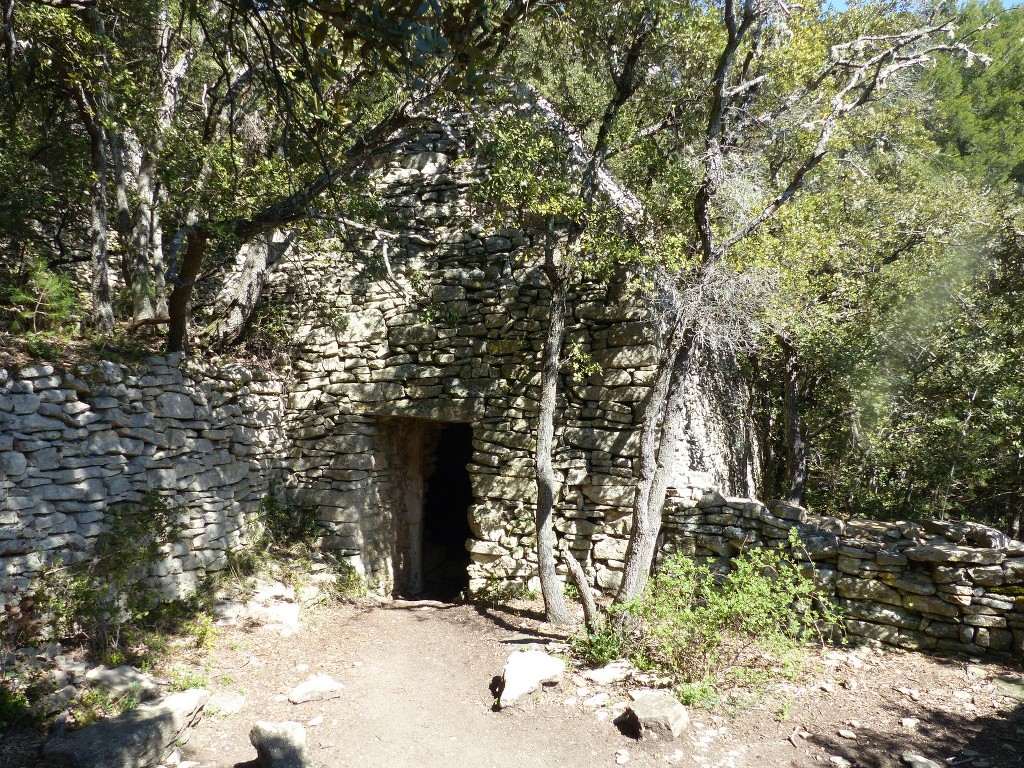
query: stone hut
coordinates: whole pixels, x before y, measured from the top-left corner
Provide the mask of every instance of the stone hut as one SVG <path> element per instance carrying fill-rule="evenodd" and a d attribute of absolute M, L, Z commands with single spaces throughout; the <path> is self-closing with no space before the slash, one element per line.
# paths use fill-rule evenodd
<path fill-rule="evenodd" d="M 453 589 L 479 590 L 489 582 L 531 582 L 536 571 L 532 522 L 536 493 L 533 467 L 540 359 L 547 322 L 549 293 L 528 231 L 485 228 L 473 207 L 474 189 L 486 171 L 476 158 L 476 131 L 466 115 L 452 115 L 409 137 L 394 155 L 381 160 L 374 179 L 387 213 L 383 228 L 362 229 L 313 258 L 295 258 L 271 278 L 264 302 L 292 319 L 296 344 L 288 402 L 295 457 L 289 482 L 299 497 L 317 505 L 324 528 L 324 546 L 358 559 L 365 572 L 384 588 L 413 593 L 445 583 Z M 633 492 L 639 427 L 653 372 L 654 349 L 647 306 L 625 299 L 622 281 L 582 283 L 575 291 L 567 324 L 567 347 L 600 371 L 574 376 L 569 361 L 563 374 L 554 459 L 563 483 L 554 524 L 600 587 L 613 590 L 620 580 Z M 707 365 L 687 383 L 687 440 L 679 447 L 673 494 L 691 505 L 711 486 L 733 493 L 753 493 L 758 470 L 740 388 Z"/>

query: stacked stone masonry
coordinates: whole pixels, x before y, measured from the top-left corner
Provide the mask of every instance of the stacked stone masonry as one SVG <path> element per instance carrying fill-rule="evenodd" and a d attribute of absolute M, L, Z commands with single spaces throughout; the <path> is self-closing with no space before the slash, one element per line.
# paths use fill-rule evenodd
<path fill-rule="evenodd" d="M 803 509 L 779 501 L 766 505 L 747 498 L 729 498 L 711 492 L 694 506 L 675 502 L 665 516 L 666 552 L 679 552 L 728 568 L 729 559 L 748 548 L 783 546 L 788 549 L 790 531 L 795 528 L 801 542 L 794 555 L 806 563 L 809 571 L 843 611 L 846 630 L 851 637 L 875 640 L 904 648 L 980 654 L 990 651 L 1024 654 L 1024 544 L 977 523 L 937 521 L 911 522 L 844 521 L 836 518 L 807 514 Z"/>
<path fill-rule="evenodd" d="M 535 584 L 536 561 L 532 522 L 536 493 L 533 458 L 539 400 L 540 364 L 550 297 L 530 231 L 482 226 L 472 198 L 485 171 L 474 157 L 475 131 L 467 117 L 456 115 L 409 138 L 394 156 L 382 159 L 373 178 L 387 212 L 386 228 L 357 232 L 346 242 L 318 251 L 316 259 L 295 259 L 271 278 L 266 302 L 292 319 L 296 343 L 288 408 L 296 420 L 291 435 L 297 454 L 293 477 L 300 499 L 314 502 L 322 512 L 325 547 L 358 559 L 363 572 L 384 588 L 401 590 L 417 580 L 402 571 L 408 547 L 395 533 L 421 525 L 415 497 L 410 503 L 409 486 L 421 484 L 431 459 L 431 424 L 472 424 L 474 453 L 468 468 L 473 490 L 470 590 L 498 580 Z M 597 365 L 597 373 L 574 375 L 568 363 L 561 382 L 554 466 L 561 482 L 555 526 L 597 584 L 608 590 L 619 584 L 636 474 L 639 428 L 654 373 L 655 355 L 649 306 L 623 298 L 625 275 L 579 283 L 571 296 L 565 344 L 575 360 Z M 674 486 L 694 501 L 711 485 L 751 493 L 758 473 L 743 411 L 742 390 L 708 365 L 687 381 L 687 439 L 679 446 Z"/>
<path fill-rule="evenodd" d="M 46 363 L 12 372 L 0 370 L 0 616 L 14 624 L 22 600 L 46 569 L 87 559 L 94 551 L 97 538 L 110 523 L 109 510 L 120 505 L 138 505 L 149 492 L 159 494 L 170 506 L 181 510 L 179 539 L 167 545 L 150 573 L 150 583 L 164 599 L 178 599 L 197 589 L 207 574 L 226 567 L 226 553 L 243 541 L 247 525 L 274 482 L 283 480 L 277 458 L 284 441 L 282 383 L 266 373 L 233 366 L 218 368 L 183 362 L 179 356 L 153 358 L 143 365 L 131 368 L 108 362 L 59 371 Z"/>

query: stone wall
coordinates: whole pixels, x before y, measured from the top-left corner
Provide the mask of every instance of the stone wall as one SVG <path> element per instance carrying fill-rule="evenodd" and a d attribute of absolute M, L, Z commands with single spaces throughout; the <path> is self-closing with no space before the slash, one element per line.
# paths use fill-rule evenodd
<path fill-rule="evenodd" d="M 712 492 L 695 504 L 674 501 L 664 520 L 667 537 L 664 553 L 678 552 L 728 567 L 729 559 L 748 547 L 787 545 L 790 530 L 795 528 L 802 543 L 795 555 L 810 565 L 817 580 L 843 609 L 848 634 L 910 649 L 957 651 L 977 655 L 989 650 L 1024 654 L 1024 544 L 980 524 L 936 521 L 888 523 L 810 515 L 800 508 L 777 501 L 766 505 L 747 498 L 728 498 Z"/>
<path fill-rule="evenodd" d="M 11 372 L 0 369 L 0 615 L 9 622 L 18 618 L 20 601 L 35 579 L 48 567 L 89 557 L 108 521 L 111 506 L 138 503 L 148 491 L 184 511 L 182 539 L 165 547 L 165 557 L 154 566 L 152 583 L 166 599 L 178 598 L 196 589 L 206 574 L 224 568 L 227 550 L 243 541 L 247 523 L 274 480 L 282 481 L 281 457 L 286 455 L 281 382 L 267 373 L 237 366 L 215 367 L 184 361 L 178 355 L 154 358 L 136 367 L 105 362 L 59 371 L 47 363 Z"/>

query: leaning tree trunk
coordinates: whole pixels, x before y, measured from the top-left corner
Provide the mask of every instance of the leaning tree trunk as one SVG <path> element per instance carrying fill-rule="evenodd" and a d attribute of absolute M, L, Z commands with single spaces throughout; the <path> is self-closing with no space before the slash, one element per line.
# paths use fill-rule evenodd
<path fill-rule="evenodd" d="M 201 230 L 194 228 L 186 235 L 186 243 L 174 283 L 174 287 L 168 300 L 169 320 L 167 352 L 188 352 L 187 326 L 188 322 L 188 306 L 193 290 L 195 280 L 198 277 L 208 238 L 207 234 Z"/>
<path fill-rule="evenodd" d="M 783 417 L 785 432 L 786 460 L 786 501 L 799 505 L 803 504 L 808 474 L 806 441 L 801 421 L 800 367 L 796 349 L 788 338 L 778 335 L 778 341 L 783 355 Z"/>
<path fill-rule="evenodd" d="M 278 232 L 265 233 L 242 245 L 236 256 L 236 266 L 216 300 L 215 315 L 219 318 L 205 332 L 218 347 L 226 347 L 236 343 L 242 335 L 258 304 L 268 279 L 290 251 L 297 233 L 293 231 L 285 235 Z"/>
<path fill-rule="evenodd" d="M 568 280 L 554 264 L 549 252 L 545 267 L 552 293 L 549 312 L 550 318 L 544 346 L 541 379 L 541 395 L 535 459 L 538 494 L 536 512 L 537 549 L 539 575 L 547 620 L 552 624 L 564 626 L 574 623 L 574 619 L 565 602 L 562 586 L 557 577 L 554 550 L 553 508 L 559 489 L 559 483 L 554 471 L 552 458 L 555 414 L 557 400 L 558 378 L 564 335 Z"/>
<path fill-rule="evenodd" d="M 682 416 L 682 381 L 690 359 L 695 338 L 689 324 L 678 318 L 676 324 L 660 354 L 654 383 L 647 403 L 641 428 L 638 481 L 634 497 L 632 527 L 626 553 L 623 579 L 614 601 L 616 605 L 625 605 L 641 595 L 647 583 L 656 552 L 666 491 L 674 457 L 675 443 L 680 433 Z"/>
<path fill-rule="evenodd" d="M 109 272 L 107 201 L 107 159 L 104 130 L 94 100 L 80 85 L 75 91 L 75 99 L 90 142 L 91 175 L 90 192 L 91 203 L 90 222 L 90 245 L 92 268 L 92 326 L 104 334 L 112 334 L 114 327 L 114 317 L 111 294 Z"/>

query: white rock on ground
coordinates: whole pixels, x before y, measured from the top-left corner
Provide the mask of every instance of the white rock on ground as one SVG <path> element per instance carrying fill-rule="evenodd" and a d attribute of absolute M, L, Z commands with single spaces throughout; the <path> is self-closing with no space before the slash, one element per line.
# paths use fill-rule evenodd
<path fill-rule="evenodd" d="M 627 660 L 621 659 L 612 662 L 600 668 L 589 670 L 583 673 L 583 677 L 592 682 L 599 685 L 608 685 L 626 680 L 631 675 L 634 670 L 633 665 Z"/>
<path fill-rule="evenodd" d="M 513 652 L 506 662 L 502 676 L 502 686 L 499 698 L 499 707 L 505 707 L 526 695 L 536 690 L 545 683 L 554 684 L 560 682 L 565 670 L 565 661 L 539 650 L 527 650 Z"/>
<path fill-rule="evenodd" d="M 308 764 L 305 750 L 306 746 L 305 731 L 301 724 L 293 721 L 275 722 L 257 721 L 250 732 L 250 741 L 257 751 L 257 760 L 260 768 L 305 768 Z"/>
<path fill-rule="evenodd" d="M 941 764 L 937 762 L 916 754 L 910 753 L 904 753 L 899 757 L 903 763 L 911 768 L 944 768 Z"/>
<path fill-rule="evenodd" d="M 328 675 L 313 675 L 294 688 L 289 695 L 288 699 L 294 704 L 338 698 L 344 689 L 344 685 Z"/>
<path fill-rule="evenodd" d="M 203 708 L 210 696 L 209 691 L 193 689 L 173 694 L 152 704 L 145 704 L 118 717 L 103 721 L 69 735 L 58 734 L 45 743 L 43 753 L 51 762 L 70 768 L 133 768 L 157 764 L 188 739 L 188 729 L 201 718 Z"/>
<path fill-rule="evenodd" d="M 241 711 L 244 707 L 246 702 L 246 698 L 243 694 L 233 691 L 221 691 L 212 694 L 207 704 L 208 711 L 213 715 L 234 715 Z"/>
<path fill-rule="evenodd" d="M 687 709 L 670 693 L 663 690 L 642 689 L 629 692 L 631 702 L 626 710 L 626 717 L 641 738 L 649 737 L 675 739 L 690 724 Z"/>

